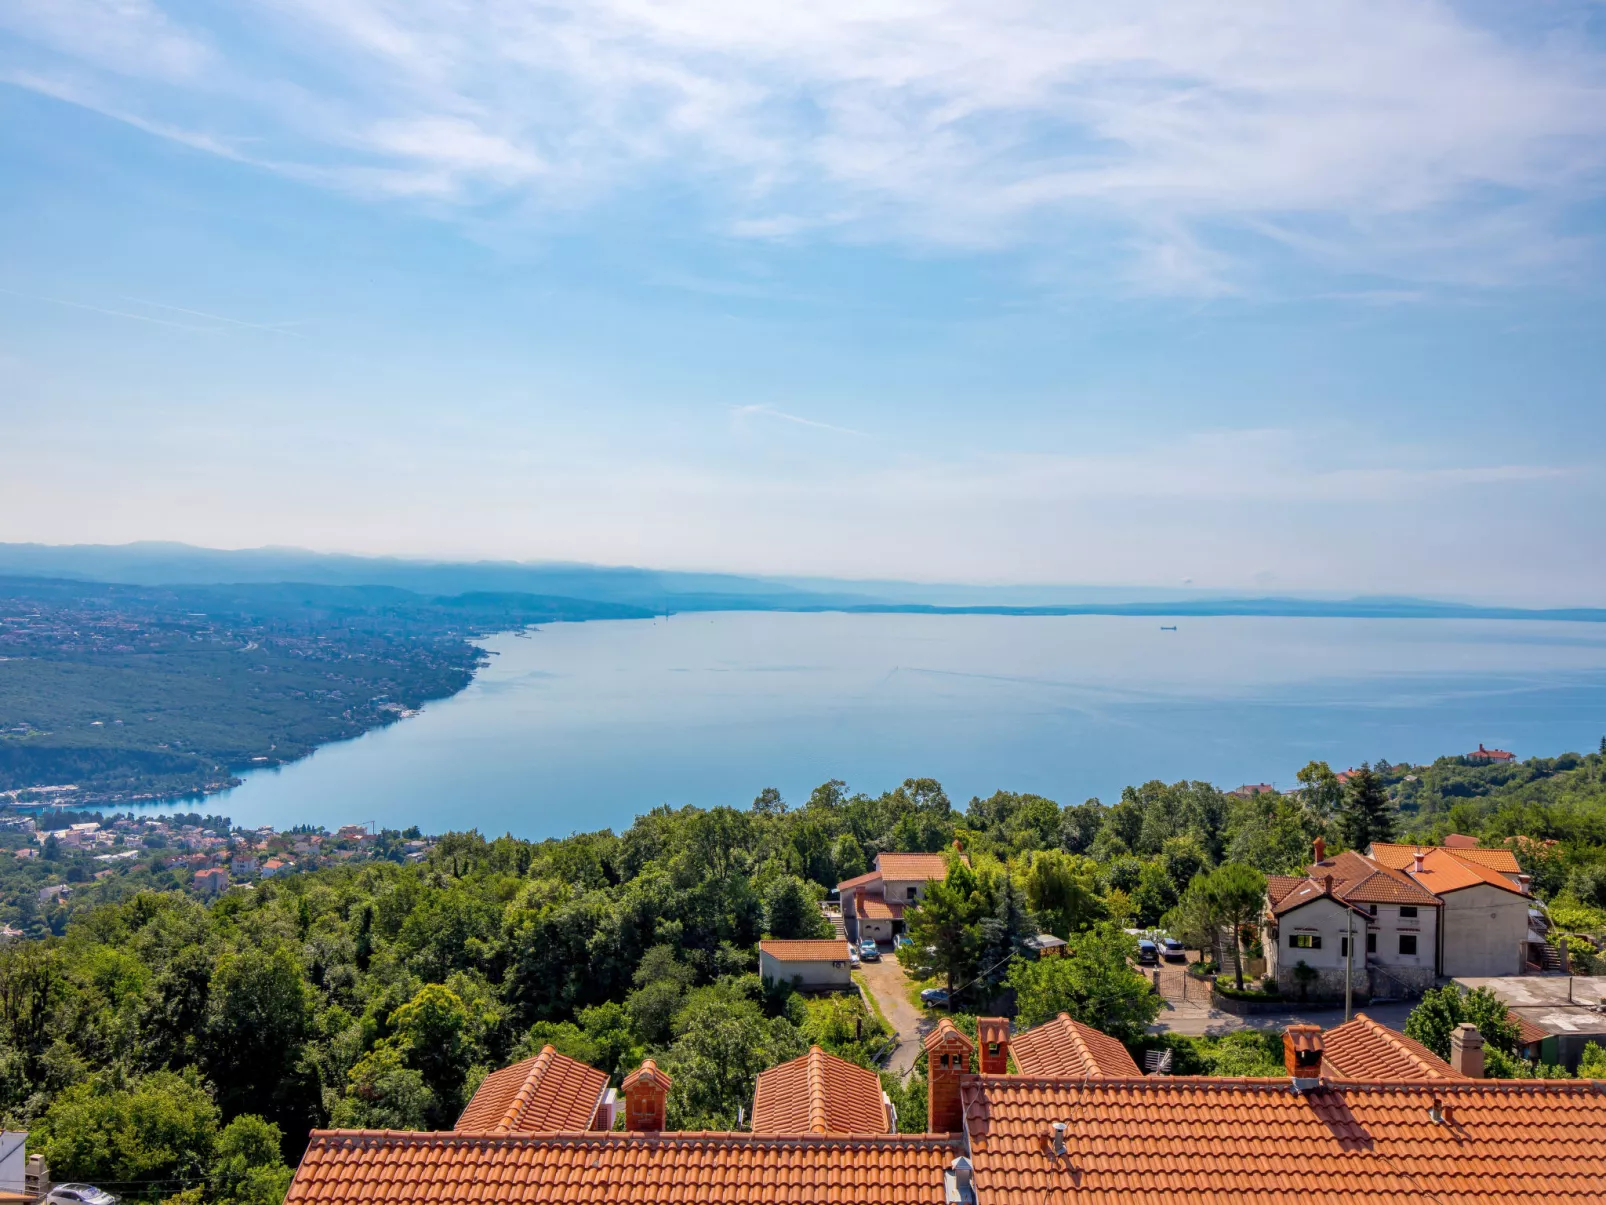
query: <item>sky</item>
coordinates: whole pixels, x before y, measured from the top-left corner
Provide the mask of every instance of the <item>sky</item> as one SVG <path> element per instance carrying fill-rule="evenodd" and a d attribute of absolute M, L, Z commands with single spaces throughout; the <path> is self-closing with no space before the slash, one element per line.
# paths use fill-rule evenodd
<path fill-rule="evenodd" d="M 145 539 L 456 558 L 503 557 L 830 577 L 1409 594 L 1538 604 L 1601 604 L 1606 597 L 1606 4 L 1353 3 L 820 0 L 804 6 L 713 0 L 4 0 L 0 24 L 0 541 L 115 542 Z"/>

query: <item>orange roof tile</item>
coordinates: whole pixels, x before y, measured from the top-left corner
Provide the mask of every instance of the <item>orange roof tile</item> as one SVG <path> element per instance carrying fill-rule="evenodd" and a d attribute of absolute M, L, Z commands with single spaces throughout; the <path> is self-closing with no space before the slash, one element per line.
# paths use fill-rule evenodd
<path fill-rule="evenodd" d="M 1335 881 L 1335 893 L 1353 903 L 1376 903 L 1436 906 L 1440 903 L 1430 891 L 1415 881 L 1412 876 L 1354 851 L 1345 851 L 1310 867 L 1311 876 L 1318 879 L 1325 874 L 1333 874 Z"/>
<path fill-rule="evenodd" d="M 286 1198 L 289 1205 L 635 1205 L 943 1205 L 943 1171 L 963 1149 L 962 1142 L 948 1136 L 890 1135 L 770 1137 L 739 1133 L 714 1133 L 506 1135 L 380 1131 L 314 1131 Z"/>
<path fill-rule="evenodd" d="M 780 961 L 848 961 L 849 952 L 845 941 L 838 939 L 797 939 L 789 940 L 774 939 L 761 941 L 759 945 L 760 952 Z"/>
<path fill-rule="evenodd" d="M 1302 1094 L 1291 1091 L 1289 1080 L 1152 1077 L 1140 1080 L 1050 1080 L 1022 1077 L 967 1077 L 962 1088 L 978 1200 L 989 1205 L 1105 1205 L 1299 1202 L 1303 1205 L 1355 1205 L 1372 1202 L 1406 1205 L 1576 1205 L 1598 1202 L 1606 1167 L 1606 1093 L 1575 1081 L 1459 1081 L 1329 1086 Z M 1050 1122 L 1065 1123 L 1065 1155 L 1052 1153 Z M 1436 1098 L 1442 1105 L 1442 1122 L 1430 1115 Z"/>
<path fill-rule="evenodd" d="M 1348 1081 L 1419 1081 L 1433 1079 L 1463 1080 L 1467 1078 L 1418 1042 L 1380 1024 L 1359 1012 L 1352 1020 L 1327 1031 L 1323 1036 L 1323 1077 Z"/>
<path fill-rule="evenodd" d="M 852 889 L 872 883 L 880 883 L 882 879 L 881 873 L 875 869 L 864 874 L 845 880 L 837 885 L 837 890 Z"/>
<path fill-rule="evenodd" d="M 1409 870 L 1413 864 L 1415 852 L 1420 848 L 1425 855 L 1435 850 L 1446 852 L 1456 859 L 1512 875 L 1522 873 L 1514 851 L 1505 847 L 1488 848 L 1455 846 L 1450 848 L 1446 837 L 1447 846 L 1420 846 L 1401 844 L 1373 843 L 1370 848 L 1370 858 L 1378 863 L 1398 870 Z"/>
<path fill-rule="evenodd" d="M 889 1132 L 887 1111 L 878 1074 L 813 1046 L 806 1055 L 761 1072 L 756 1083 L 751 1128 L 753 1133 L 768 1135 L 811 1133 L 822 1134 L 868 1134 Z"/>
<path fill-rule="evenodd" d="M 455 1129 L 462 1131 L 531 1133 L 567 1130 L 585 1130 L 589 1125 L 610 1079 L 606 1073 L 558 1053 L 550 1044 L 536 1056 L 492 1073 L 484 1079 L 459 1118 Z"/>
<path fill-rule="evenodd" d="M 906 881 L 945 880 L 947 873 L 947 853 L 880 853 L 876 859 L 877 870 L 883 880 Z M 969 860 L 967 856 L 961 855 L 968 866 Z"/>
<path fill-rule="evenodd" d="M 890 903 L 877 895 L 855 895 L 855 911 L 858 916 L 867 919 L 900 919 L 903 915 L 903 906 L 898 903 Z"/>
<path fill-rule="evenodd" d="M 1302 877 L 1294 876 L 1270 875 L 1267 879 L 1267 895 L 1274 904 L 1279 901 L 1291 891 L 1306 880 Z"/>
<path fill-rule="evenodd" d="M 1010 1051 L 1019 1070 L 1026 1075 L 1086 1077 L 1090 1076 L 1135 1077 L 1142 1075 L 1131 1055 L 1119 1040 L 1073 1019 L 1064 1011 L 1053 1019 L 1017 1035 L 1011 1040 Z"/>
<path fill-rule="evenodd" d="M 1526 1046 L 1541 1042 L 1547 1038 L 1553 1036 L 1551 1032 L 1526 1018 L 1508 1010 L 1506 1016 L 1508 1021 L 1516 1024 L 1518 1031 L 1517 1043 Z"/>
<path fill-rule="evenodd" d="M 1358 905 L 1344 901 L 1337 893 L 1338 883 L 1334 882 L 1331 892 L 1321 879 L 1305 879 L 1272 904 L 1270 912 L 1279 917 L 1321 899 L 1328 899 L 1342 907 L 1349 907 L 1365 916 L 1366 914 Z"/>
<path fill-rule="evenodd" d="M 1426 850 L 1423 872 L 1410 871 L 1411 877 L 1423 886 L 1438 895 L 1485 884 L 1520 895 L 1524 894 L 1519 886 L 1505 875 L 1489 867 L 1466 860 L 1462 855 L 1467 851 L 1452 851 L 1436 847 Z"/>

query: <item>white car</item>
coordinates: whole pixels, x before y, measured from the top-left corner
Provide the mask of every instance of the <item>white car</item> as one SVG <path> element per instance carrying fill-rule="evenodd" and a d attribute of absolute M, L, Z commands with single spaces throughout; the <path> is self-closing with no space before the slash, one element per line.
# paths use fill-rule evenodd
<path fill-rule="evenodd" d="M 46 1205 L 115 1205 L 119 1198 L 92 1185 L 80 1183 L 65 1183 L 55 1186 L 45 1198 Z"/>

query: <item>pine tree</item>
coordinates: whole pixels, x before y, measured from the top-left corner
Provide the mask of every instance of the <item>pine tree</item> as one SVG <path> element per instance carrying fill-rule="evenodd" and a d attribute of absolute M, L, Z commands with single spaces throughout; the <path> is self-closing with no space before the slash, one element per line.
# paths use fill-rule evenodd
<path fill-rule="evenodd" d="M 981 960 L 983 970 L 989 981 L 1000 982 L 1008 972 L 1010 959 L 1017 954 L 1029 954 L 1029 949 L 1025 943 L 1037 933 L 1038 927 L 1028 909 L 1025 894 L 1013 878 L 1005 875 L 998 893 L 998 904 L 992 915 L 982 920 L 979 927 L 983 945 Z"/>
<path fill-rule="evenodd" d="M 1392 842 L 1395 832 L 1395 814 L 1379 779 L 1368 764 L 1364 764 L 1350 775 L 1343 806 L 1339 818 L 1340 830 L 1344 840 L 1351 848 L 1364 852 L 1372 842 Z"/>

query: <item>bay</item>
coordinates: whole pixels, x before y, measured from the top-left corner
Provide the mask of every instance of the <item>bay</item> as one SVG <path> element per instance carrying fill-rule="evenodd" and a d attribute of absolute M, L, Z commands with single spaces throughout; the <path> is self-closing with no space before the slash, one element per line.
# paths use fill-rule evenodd
<path fill-rule="evenodd" d="M 938 778 L 957 804 L 997 789 L 1038 792 L 1065 803 L 1096 796 L 1112 803 L 1126 784 L 1200 777 L 1225 788 L 1262 780 L 1291 788 L 1296 770 L 1315 757 L 1341 769 L 1364 760 L 1421 761 L 1487 744 L 1526 756 L 1595 749 L 1606 730 L 1606 625 L 1558 622 L 1235 617 L 1153 618 L 735 612 L 555 625 L 483 641 L 492 657 L 467 689 L 383 730 L 325 748 L 292 765 L 248 773 L 243 784 L 200 805 L 247 825 L 375 823 L 430 832 L 470 828 L 534 838 L 629 824 L 634 816 L 660 804 L 746 807 L 762 787 L 777 786 L 794 805 L 827 778 L 873 794 L 914 776 Z"/>

